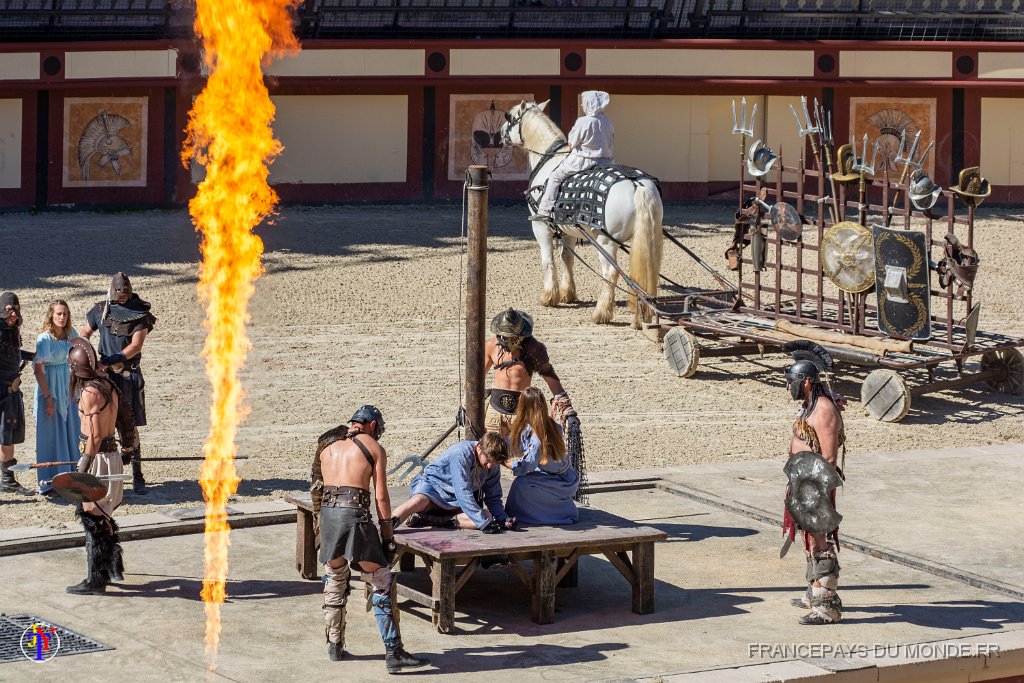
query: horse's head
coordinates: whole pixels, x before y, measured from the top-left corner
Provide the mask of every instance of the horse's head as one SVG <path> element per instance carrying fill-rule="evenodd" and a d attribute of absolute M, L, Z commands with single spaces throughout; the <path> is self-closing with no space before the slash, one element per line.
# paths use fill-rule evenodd
<path fill-rule="evenodd" d="M 542 114 L 550 100 L 539 104 L 523 102 L 504 113 L 505 121 L 501 128 L 502 141 L 506 145 L 522 147 L 526 145 L 522 127 L 523 120 L 532 110 Z"/>

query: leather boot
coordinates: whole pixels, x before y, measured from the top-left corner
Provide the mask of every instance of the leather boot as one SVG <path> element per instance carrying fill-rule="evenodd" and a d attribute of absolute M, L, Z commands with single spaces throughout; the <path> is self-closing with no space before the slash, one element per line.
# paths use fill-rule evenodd
<path fill-rule="evenodd" d="M 100 595 L 104 593 L 109 580 L 109 576 L 106 568 L 111 560 L 106 551 L 107 542 L 104 537 L 104 531 L 101 526 L 102 521 L 92 515 L 82 512 L 80 507 L 78 513 L 83 524 L 86 538 L 87 566 L 87 577 L 78 584 L 66 587 L 66 592 L 81 595 Z"/>
<path fill-rule="evenodd" d="M 343 659 L 344 655 L 343 643 L 328 643 L 328 653 L 330 661 L 340 661 Z"/>
<path fill-rule="evenodd" d="M 418 658 L 405 651 L 401 644 L 386 647 L 386 667 L 389 674 L 398 673 L 405 669 L 417 668 L 425 666 L 429 663 L 429 660 L 422 658 Z"/>
<path fill-rule="evenodd" d="M 119 582 L 124 580 L 123 550 L 119 540 L 118 527 L 112 519 L 109 522 L 112 528 L 112 534 L 111 538 L 112 548 L 110 555 L 110 561 L 108 569 L 109 577 L 111 581 Z"/>
<path fill-rule="evenodd" d="M 0 463 L 0 488 L 8 492 L 19 492 L 22 488 L 20 484 L 15 477 L 14 472 L 8 469 L 18 463 L 16 459 L 10 459 L 12 460 Z"/>
<path fill-rule="evenodd" d="M 147 492 L 146 483 L 141 468 L 140 453 L 136 452 L 131 463 L 133 478 L 132 487 L 133 485 L 133 492 L 137 495 L 145 495 Z"/>

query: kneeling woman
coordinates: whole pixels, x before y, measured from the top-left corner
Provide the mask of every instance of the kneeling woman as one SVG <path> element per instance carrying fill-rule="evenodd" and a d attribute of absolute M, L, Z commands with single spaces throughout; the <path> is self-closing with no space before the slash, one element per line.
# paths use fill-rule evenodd
<path fill-rule="evenodd" d="M 523 523 L 547 525 L 568 525 L 578 521 L 579 513 L 573 499 L 579 487 L 579 477 L 566 456 L 566 447 L 560 428 L 549 415 L 543 393 L 535 387 L 529 387 L 522 393 L 510 430 L 510 451 L 514 459 L 509 466 L 516 478 L 511 486 L 506 504 L 506 511 Z"/>

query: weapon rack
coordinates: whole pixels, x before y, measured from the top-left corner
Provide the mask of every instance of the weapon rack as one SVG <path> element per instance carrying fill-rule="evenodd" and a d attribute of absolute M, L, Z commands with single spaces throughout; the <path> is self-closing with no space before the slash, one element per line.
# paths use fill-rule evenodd
<path fill-rule="evenodd" d="M 768 203 L 787 202 L 794 206 L 804 221 L 801 239 L 786 242 L 768 225 L 763 272 L 754 272 L 749 245 L 742 248 L 735 293 L 689 290 L 681 296 L 659 297 L 653 305 L 646 301 L 655 318 L 651 326 L 665 333 L 665 353 L 670 367 L 680 377 L 695 375 L 700 357 L 738 356 L 777 351 L 792 337 L 776 333 L 776 321 L 782 320 L 859 337 L 902 340 L 878 331 L 875 289 L 859 294 L 844 293 L 824 275 L 819 253 L 824 233 L 832 224 L 826 174 L 808 166 L 802 153 L 796 166 L 786 166 L 780 155 L 764 180 L 746 181 L 746 153 L 740 159 L 741 182 L 739 204 L 766 189 Z M 931 339 L 913 342 L 909 351 L 885 353 L 819 341 L 838 361 L 879 369 L 865 378 L 861 394 L 867 411 L 882 421 L 898 421 L 906 415 L 913 397 L 982 381 L 998 391 L 1018 392 L 1024 380 L 1024 361 L 1016 347 L 1024 346 L 1024 339 L 976 330 L 969 331 L 964 323 L 974 303 L 970 288 L 958 295 L 956 281 L 942 289 L 929 268 Z M 935 207 L 923 213 L 911 205 L 907 187 L 883 173 L 882 178 L 865 178 L 865 197 L 860 197 L 859 180 L 835 183 L 840 220 L 858 221 L 862 201 L 866 206 L 865 226 L 884 222 L 895 192 L 901 192 L 888 227 L 924 231 L 930 262 L 934 248 L 944 255 L 944 234 L 953 232 L 965 246 L 974 247 L 974 206 L 957 215 L 957 209 L 965 205 L 945 187 Z M 910 388 L 899 371 L 925 370 L 927 381 Z M 954 363 L 957 377 L 935 381 L 935 368 L 943 363 Z M 973 356 L 982 356 L 981 371 L 965 373 L 965 360 Z M 760 210 L 750 226 L 761 225 L 763 214 Z"/>

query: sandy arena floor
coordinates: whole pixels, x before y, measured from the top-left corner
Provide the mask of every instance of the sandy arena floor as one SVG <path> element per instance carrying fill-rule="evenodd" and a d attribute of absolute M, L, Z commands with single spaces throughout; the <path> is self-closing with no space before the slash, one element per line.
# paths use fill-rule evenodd
<path fill-rule="evenodd" d="M 250 457 L 241 467 L 240 500 L 270 499 L 307 486 L 312 449 L 318 434 L 348 418 L 356 406 L 373 401 L 388 420 L 384 444 L 392 460 L 424 449 L 452 423 L 460 396 L 460 211 L 458 206 L 353 206 L 329 208 L 286 207 L 273 225 L 264 227 L 266 276 L 259 281 L 251 309 L 252 350 L 244 374 L 251 412 L 239 435 L 239 452 Z M 534 313 L 536 336 L 547 344 L 552 359 L 582 416 L 589 467 L 593 470 L 666 466 L 731 460 L 780 458 L 788 444 L 787 429 L 796 405 L 785 394 L 781 371 L 786 357 L 704 360 L 695 379 L 678 379 L 668 370 L 659 347 L 632 329 L 623 305 L 613 325 L 599 327 L 588 322 L 599 284 L 591 272 L 578 268 L 580 304 L 544 310 L 537 303 L 541 281 L 535 242 L 521 207 L 491 206 L 487 298 L 489 315 L 511 305 Z M 13 214 L 0 216 L 4 253 L 0 287 L 20 294 L 30 347 L 49 299 L 68 299 L 76 327 L 82 327 L 87 307 L 101 298 L 114 270 L 129 272 L 137 292 L 152 303 L 158 322 L 144 349 L 149 425 L 141 430 L 145 457 L 200 455 L 207 430 L 208 392 L 202 362 L 203 313 L 196 295 L 197 241 L 185 210 L 117 213 Z M 995 394 L 984 385 L 923 397 L 901 424 L 883 424 L 863 415 L 857 400 L 865 370 L 847 368 L 837 388 L 852 399 L 846 414 L 850 468 L 860 452 L 1024 441 L 1024 397 Z M 1024 269 L 1016 244 L 1023 227 L 1021 210 L 983 209 L 976 224 L 976 247 L 983 261 L 975 289 L 984 330 L 1024 336 L 1021 287 Z M 732 234 L 730 204 L 668 206 L 665 224 L 679 227 L 686 244 L 720 269 Z M 148 464 L 149 496 L 126 494 L 123 511 L 130 514 L 201 502 L 197 462 Z M 73 519 L 72 507 L 30 495 L 0 494 L 4 527 L 61 525 Z M 664 273 L 682 283 L 711 287 L 713 280 L 680 250 L 667 243 Z M 35 461 L 32 373 L 25 370 L 29 439 L 15 450 L 20 461 Z M 35 476 L 21 473 L 20 481 L 34 490 Z M 593 249 L 583 249 L 589 263 L 595 263 Z"/>

